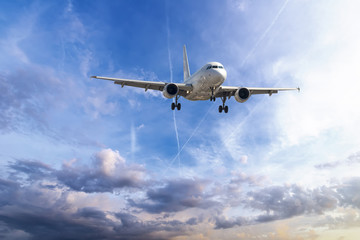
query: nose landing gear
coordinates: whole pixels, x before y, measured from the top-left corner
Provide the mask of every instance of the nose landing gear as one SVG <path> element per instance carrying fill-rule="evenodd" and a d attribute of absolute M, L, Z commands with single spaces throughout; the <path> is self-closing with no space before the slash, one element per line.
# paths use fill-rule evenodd
<path fill-rule="evenodd" d="M 211 88 L 211 92 L 210 101 L 214 101 L 215 103 L 216 97 L 215 98 L 214 93 L 215 87 L 211 87 L 210 90 Z"/>

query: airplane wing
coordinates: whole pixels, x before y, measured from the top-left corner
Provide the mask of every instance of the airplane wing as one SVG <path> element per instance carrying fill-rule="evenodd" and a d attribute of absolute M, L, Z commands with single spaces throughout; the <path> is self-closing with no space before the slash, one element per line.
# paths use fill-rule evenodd
<path fill-rule="evenodd" d="M 251 95 L 256 94 L 269 94 L 269 96 L 280 91 L 287 91 L 296 90 L 300 91 L 300 88 L 264 88 L 250 87 L 246 87 L 244 88 L 248 89 Z M 215 97 L 225 97 L 223 96 L 229 97 L 234 96 L 237 90 L 242 87 L 221 86 L 216 92 Z"/>
<path fill-rule="evenodd" d="M 118 84 L 122 86 L 122 87 L 127 86 L 142 88 L 144 88 L 146 92 L 149 89 L 163 91 L 164 87 L 170 83 L 162 82 L 149 81 L 139 80 L 125 79 L 115 78 L 96 76 L 91 76 L 91 78 L 101 79 L 106 80 L 114 81 L 114 84 Z M 190 91 L 192 90 L 192 85 L 190 85 L 182 83 L 175 83 L 179 88 L 179 95 L 184 96 Z"/>

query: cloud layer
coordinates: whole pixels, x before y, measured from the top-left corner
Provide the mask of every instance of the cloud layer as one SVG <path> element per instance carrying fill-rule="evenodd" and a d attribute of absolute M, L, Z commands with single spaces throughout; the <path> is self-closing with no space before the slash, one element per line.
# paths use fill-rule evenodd
<path fill-rule="evenodd" d="M 228 204 L 226 197 L 229 190 L 226 183 L 217 182 L 217 187 L 208 179 L 180 179 L 155 182 L 143 167 L 136 165 L 128 165 L 118 152 L 110 149 L 105 149 L 93 155 L 93 165 L 89 166 L 78 165 L 74 160 L 64 163 L 61 169 L 57 170 L 40 161 L 28 160 L 17 160 L 9 164 L 9 177 L 0 179 L 0 217 L 2 229 L 1 236 L 9 239 L 9 234 L 16 232 L 22 237 L 34 239 L 40 238 L 55 239 L 74 238 L 103 239 L 167 239 L 173 236 L 187 236 L 194 226 L 211 224 L 213 230 L 228 229 L 240 226 L 245 226 L 302 216 L 323 215 L 339 208 L 360 209 L 360 178 L 350 178 L 340 183 L 309 189 L 296 185 L 277 185 L 258 187 L 254 190 L 242 191 L 236 195 L 239 201 L 231 206 L 254 210 L 252 215 L 227 218 L 224 214 Z M 117 207 L 95 206 L 85 201 L 73 201 L 74 198 L 93 195 L 93 200 L 105 194 L 108 199 L 115 192 L 118 203 L 126 195 L 127 201 Z M 242 188 L 247 185 L 246 181 L 232 181 L 232 188 Z M 187 217 L 182 220 L 174 218 L 178 213 Z M 144 213 L 149 217 L 143 218 Z"/>

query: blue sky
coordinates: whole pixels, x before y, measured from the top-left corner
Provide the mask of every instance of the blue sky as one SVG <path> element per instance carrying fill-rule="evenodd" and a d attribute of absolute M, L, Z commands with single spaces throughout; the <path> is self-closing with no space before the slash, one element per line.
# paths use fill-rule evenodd
<path fill-rule="evenodd" d="M 360 140 L 359 136 L 360 104 L 358 95 L 360 70 L 360 56 L 359 3 L 355 1 L 311 1 L 305 0 L 267 1 L 234 0 L 222 1 L 121 1 L 4 1 L 0 2 L 0 235 L 2 239 L 237 239 L 353 239 L 360 234 Z M 245 103 L 241 104 L 232 99 L 228 102 L 229 114 L 218 114 L 217 109 L 219 102 L 180 100 L 183 109 L 175 112 L 170 109 L 171 100 L 165 99 L 160 92 L 116 86 L 110 82 L 88 78 L 93 75 L 171 82 L 182 82 L 182 47 L 186 43 L 191 73 L 210 61 L 220 61 L 227 70 L 228 77 L 224 85 L 258 87 L 301 87 L 301 93 L 289 92 L 267 96 L 253 96 Z"/>

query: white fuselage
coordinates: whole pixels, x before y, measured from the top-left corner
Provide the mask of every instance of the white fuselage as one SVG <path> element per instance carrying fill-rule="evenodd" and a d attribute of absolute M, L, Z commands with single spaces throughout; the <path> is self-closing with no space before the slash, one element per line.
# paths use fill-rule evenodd
<path fill-rule="evenodd" d="M 212 95 L 212 90 L 214 95 L 225 80 L 227 76 L 227 73 L 222 64 L 215 62 L 210 62 L 205 65 L 199 70 L 188 78 L 184 83 L 192 85 L 193 89 L 189 94 L 185 96 L 186 99 L 194 101 L 197 100 L 209 100 Z"/>

